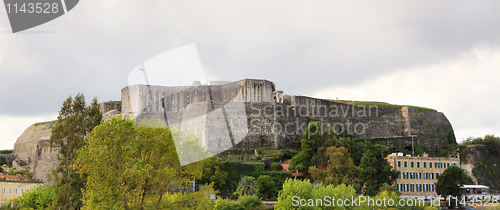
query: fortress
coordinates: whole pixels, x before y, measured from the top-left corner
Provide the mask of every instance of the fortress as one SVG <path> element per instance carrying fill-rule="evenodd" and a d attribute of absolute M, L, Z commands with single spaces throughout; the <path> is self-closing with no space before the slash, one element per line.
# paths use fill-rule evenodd
<path fill-rule="evenodd" d="M 275 84 L 267 80 L 245 79 L 223 84 L 202 85 L 197 80 L 190 86 L 178 86 L 174 87 L 143 85 L 127 86 L 121 90 L 121 103 L 101 102 L 101 110 L 106 120 L 119 113 L 135 118 L 138 123 L 144 119 L 154 119 L 162 121 L 168 126 L 178 128 L 185 134 L 194 133 L 208 150 L 218 153 L 228 148 L 237 147 L 251 148 L 258 147 L 269 147 L 284 148 L 299 147 L 305 127 L 312 121 L 319 121 L 323 127 L 328 124 L 358 139 L 376 139 L 385 144 L 390 143 L 396 138 L 405 146 L 411 146 L 412 140 L 422 146 L 427 153 L 432 154 L 445 145 L 447 132 L 453 132 L 453 128 L 443 113 L 430 109 L 399 105 L 361 103 L 355 104 L 344 101 L 325 100 L 304 96 L 284 95 L 282 91 L 278 91 Z M 35 174 L 41 174 L 40 165 L 50 168 L 53 158 L 46 155 L 53 155 L 42 141 L 50 135 L 50 127 L 45 126 L 43 130 L 37 126 L 30 126 L 14 145 L 14 153 L 22 160 L 30 160 L 29 171 L 39 170 Z"/>

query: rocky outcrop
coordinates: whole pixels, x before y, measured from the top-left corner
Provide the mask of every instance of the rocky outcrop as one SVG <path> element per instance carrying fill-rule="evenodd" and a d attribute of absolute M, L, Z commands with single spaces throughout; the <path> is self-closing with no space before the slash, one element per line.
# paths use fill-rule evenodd
<path fill-rule="evenodd" d="M 31 163 L 36 155 L 36 151 L 38 142 L 44 140 L 49 140 L 51 135 L 51 128 L 54 122 L 47 122 L 45 123 L 38 123 L 31 126 L 26 129 L 17 140 L 14 145 L 14 149 L 13 154 L 18 156 L 22 160 L 28 162 L 26 163 Z"/>
<path fill-rule="evenodd" d="M 500 157 L 492 153 L 487 146 L 479 145 L 468 145 L 463 151 L 460 155 L 461 163 L 461 167 L 472 177 L 475 184 L 485 185 L 490 187 L 492 189 L 500 190 L 500 179 L 497 178 L 500 174 Z"/>

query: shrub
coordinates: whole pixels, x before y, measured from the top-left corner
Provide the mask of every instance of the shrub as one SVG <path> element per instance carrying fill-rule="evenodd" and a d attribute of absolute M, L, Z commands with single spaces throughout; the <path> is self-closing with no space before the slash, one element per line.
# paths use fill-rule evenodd
<path fill-rule="evenodd" d="M 278 191 L 282 189 L 283 184 L 287 178 L 291 178 L 293 177 L 290 173 L 286 172 L 278 171 L 265 171 L 261 172 L 258 172 L 248 173 L 248 176 L 251 176 L 257 179 L 259 177 L 262 175 L 266 175 L 270 176 L 273 180 Z"/>
<path fill-rule="evenodd" d="M 262 205 L 262 201 L 261 200 L 258 196 L 254 195 L 246 195 L 238 198 L 237 202 L 247 209 L 255 208 Z"/>
<path fill-rule="evenodd" d="M 239 203 L 235 203 L 231 202 L 232 201 L 228 199 L 224 199 L 218 198 L 215 202 L 215 210 L 245 210 L 245 207 Z"/>
<path fill-rule="evenodd" d="M 271 169 L 272 168 L 276 170 L 282 170 L 283 168 L 281 164 L 277 162 L 273 162 L 271 165 Z"/>
<path fill-rule="evenodd" d="M 256 172 L 260 172 L 265 171 L 265 165 L 263 164 L 254 164 L 255 168 L 254 171 Z"/>
<path fill-rule="evenodd" d="M 259 196 L 263 197 L 261 198 L 269 199 L 277 196 L 277 189 L 273 180 L 270 176 L 266 175 L 261 175 L 257 180 L 258 191 L 257 191 Z"/>
<path fill-rule="evenodd" d="M 278 161 L 282 160 L 281 161 L 285 160 L 290 159 L 294 156 L 298 154 L 297 152 L 291 150 L 285 149 L 283 151 L 282 149 L 276 158 L 277 162 Z"/>

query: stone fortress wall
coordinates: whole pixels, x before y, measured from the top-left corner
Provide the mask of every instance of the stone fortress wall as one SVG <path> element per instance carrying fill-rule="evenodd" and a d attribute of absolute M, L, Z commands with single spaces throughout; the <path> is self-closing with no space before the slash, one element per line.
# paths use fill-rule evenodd
<path fill-rule="evenodd" d="M 409 107 L 383 108 L 375 106 L 360 107 L 332 101 L 303 96 L 297 96 L 283 95 L 283 91 L 277 91 L 273 82 L 265 80 L 246 79 L 223 85 L 170 87 L 140 85 L 128 86 L 122 89 L 122 105 L 123 113 L 129 115 L 139 121 L 145 118 L 159 119 L 166 122 L 171 126 L 179 128 L 184 132 L 193 132 L 208 149 L 221 147 L 227 148 L 228 141 L 219 139 L 231 139 L 227 136 L 245 136 L 241 141 L 235 142 L 237 147 L 296 147 L 300 145 L 304 128 L 312 121 L 320 121 L 323 126 L 327 124 L 333 125 L 336 129 L 343 130 L 355 138 L 389 138 L 402 140 L 403 145 L 411 144 L 412 135 L 415 142 L 421 144 L 428 152 L 434 152 L 446 144 L 446 133 L 453 130 L 451 124 L 443 114 L 434 110 L 421 109 Z M 244 114 L 240 111 L 232 113 L 235 119 L 231 119 L 227 122 L 221 119 L 222 115 L 203 115 L 224 107 L 235 107 L 237 103 L 243 106 Z M 234 124 L 246 124 L 246 127 L 230 127 Z M 232 120 L 239 120 L 239 123 L 227 123 Z M 240 120 L 246 117 L 246 123 Z M 229 127 L 224 126 L 225 122 Z"/>
<path fill-rule="evenodd" d="M 312 121 L 320 121 L 323 127 L 327 124 L 333 125 L 336 129 L 342 128 L 355 138 L 370 139 L 379 138 L 380 143 L 385 144 L 387 139 L 399 139 L 404 146 L 411 145 L 412 140 L 421 145 L 431 155 L 446 144 L 446 133 L 454 130 L 443 113 L 431 110 L 408 107 L 385 108 L 370 106 L 364 108 L 333 101 L 303 96 L 284 95 L 282 91 L 277 91 L 274 83 L 266 80 L 246 79 L 221 85 L 199 85 L 176 87 L 137 85 L 127 86 L 121 90 L 122 103 L 100 103 L 105 120 L 120 113 L 127 115 L 139 122 L 143 119 L 158 119 L 173 127 L 177 127 L 185 134 L 194 133 L 208 150 L 220 152 L 224 149 L 235 147 L 251 148 L 256 147 L 271 147 L 284 148 L 299 147 L 305 127 Z M 57 166 L 58 148 L 46 145 L 51 133 L 51 123 L 39 123 L 31 126 L 19 137 L 14 146 L 14 154 L 28 163 L 26 169 L 34 173 L 34 178 L 45 179 L 51 169 Z"/>

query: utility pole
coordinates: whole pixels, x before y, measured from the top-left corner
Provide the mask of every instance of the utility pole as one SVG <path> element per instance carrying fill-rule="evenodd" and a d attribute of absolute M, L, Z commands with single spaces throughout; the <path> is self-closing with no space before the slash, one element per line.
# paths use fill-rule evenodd
<path fill-rule="evenodd" d="M 414 151 L 414 137 L 417 137 L 417 135 L 410 135 L 412 139 L 412 156 L 415 156 Z"/>
<path fill-rule="evenodd" d="M 412 156 L 414 157 L 415 156 L 414 153 L 414 140 L 413 135 L 411 135 L 412 139 Z"/>

